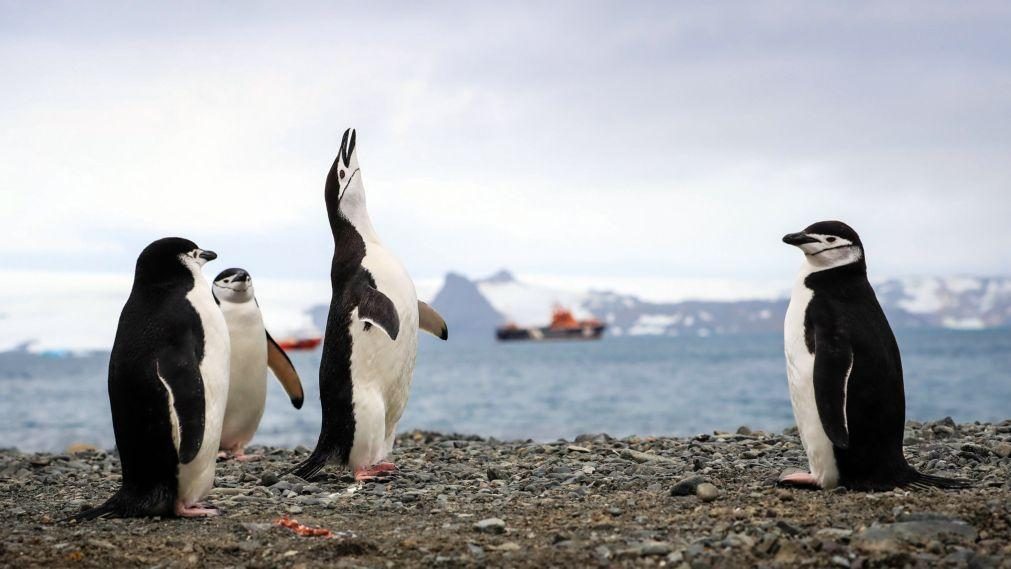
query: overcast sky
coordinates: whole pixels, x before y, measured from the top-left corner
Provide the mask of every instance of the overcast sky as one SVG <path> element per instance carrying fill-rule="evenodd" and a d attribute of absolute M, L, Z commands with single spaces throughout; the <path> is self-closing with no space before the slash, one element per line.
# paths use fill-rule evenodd
<path fill-rule="evenodd" d="M 0 223 L 2 268 L 129 272 L 141 247 L 163 235 L 183 235 L 221 254 L 220 268 L 243 265 L 255 276 L 327 278 L 331 248 L 323 201 L 323 182 L 345 127 L 354 126 L 371 215 L 379 233 L 419 280 L 455 270 L 479 277 L 504 266 L 522 274 L 636 279 L 690 278 L 791 279 L 801 258 L 779 238 L 818 220 L 836 218 L 854 225 L 867 245 L 871 271 L 877 275 L 1008 274 L 1011 258 L 1011 8 L 1004 2 L 827 5 L 807 3 L 489 3 L 388 4 L 216 3 L 0 3 Z"/>

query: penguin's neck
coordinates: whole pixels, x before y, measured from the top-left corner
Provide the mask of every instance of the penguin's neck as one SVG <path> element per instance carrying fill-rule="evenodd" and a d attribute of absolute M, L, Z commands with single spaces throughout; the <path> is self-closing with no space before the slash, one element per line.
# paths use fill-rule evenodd
<path fill-rule="evenodd" d="M 347 200 L 351 203 L 345 203 L 341 205 L 341 213 L 352 227 L 362 238 L 367 243 L 381 244 L 379 238 L 371 222 L 364 200 Z"/>
<path fill-rule="evenodd" d="M 802 268 L 801 277 L 806 287 L 812 290 L 844 289 L 856 286 L 862 287 L 869 284 L 867 277 L 867 268 L 865 260 L 862 258 L 855 262 L 829 268 L 821 268 L 813 267 L 808 263 Z M 804 273 L 805 269 L 809 272 Z"/>

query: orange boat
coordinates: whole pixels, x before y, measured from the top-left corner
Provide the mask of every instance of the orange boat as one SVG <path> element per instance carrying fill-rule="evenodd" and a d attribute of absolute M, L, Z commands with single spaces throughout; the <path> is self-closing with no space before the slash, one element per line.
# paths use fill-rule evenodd
<path fill-rule="evenodd" d="M 278 345 L 285 351 L 294 350 L 312 350 L 318 347 L 321 344 L 323 337 L 312 337 L 310 338 L 288 338 L 277 340 Z"/>
<path fill-rule="evenodd" d="M 551 324 L 544 327 L 523 328 L 511 323 L 496 329 L 496 338 L 501 341 L 524 340 L 592 340 L 601 338 L 606 327 L 603 323 L 596 319 L 577 320 L 569 310 L 557 305 L 553 308 Z"/>

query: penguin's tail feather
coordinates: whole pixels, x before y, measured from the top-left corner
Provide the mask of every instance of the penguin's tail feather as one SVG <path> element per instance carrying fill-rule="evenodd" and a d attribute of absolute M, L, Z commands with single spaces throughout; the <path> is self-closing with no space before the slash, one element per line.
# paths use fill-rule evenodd
<path fill-rule="evenodd" d="M 175 499 L 175 493 L 174 488 L 164 485 L 151 488 L 147 488 L 142 493 L 134 489 L 121 488 L 102 505 L 71 515 L 62 521 L 68 522 L 75 521 L 79 522 L 111 517 L 122 518 L 161 516 L 173 516 L 173 506 Z"/>
<path fill-rule="evenodd" d="M 118 495 L 115 495 L 101 505 L 72 515 L 61 521 L 68 522 L 79 522 L 110 517 L 119 517 L 123 515 L 119 506 Z"/>
<path fill-rule="evenodd" d="M 923 489 L 929 488 L 952 489 L 965 489 L 973 487 L 973 482 L 969 480 L 940 477 L 921 473 L 910 467 L 909 477 L 902 486 L 906 486 Z"/>
<path fill-rule="evenodd" d="M 327 456 L 324 453 L 314 452 L 307 459 L 285 474 L 292 474 L 304 480 L 308 480 L 317 474 L 328 462 Z"/>

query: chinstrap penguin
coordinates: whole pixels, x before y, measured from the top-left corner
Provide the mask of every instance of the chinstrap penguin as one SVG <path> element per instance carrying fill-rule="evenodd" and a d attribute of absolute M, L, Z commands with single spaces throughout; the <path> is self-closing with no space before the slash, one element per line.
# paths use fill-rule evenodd
<path fill-rule="evenodd" d="M 406 406 L 416 358 L 419 326 L 445 340 L 449 334 L 443 319 L 427 305 L 418 301 L 414 284 L 403 265 L 379 240 L 366 209 L 365 193 L 356 150 L 356 132 L 350 128 L 344 132 L 339 152 L 327 176 L 325 187 L 325 203 L 335 247 L 331 267 L 332 295 L 324 339 L 319 377 L 322 412 L 322 428 L 316 447 L 310 457 L 291 471 L 306 480 L 329 463 L 350 467 L 357 480 L 366 480 L 395 470 L 395 466 L 385 460 L 393 448 L 397 424 Z"/>
<path fill-rule="evenodd" d="M 74 515 L 71 519 L 82 520 L 108 516 L 134 517 L 175 515 L 186 517 L 217 515 L 218 510 L 200 503 L 212 488 L 229 380 L 229 335 L 223 314 L 216 304 L 200 269 L 207 261 L 215 259 L 216 255 L 183 238 L 166 238 L 151 243 L 138 257 L 133 286 L 120 318 L 110 359 L 108 387 L 116 442 L 122 466 L 122 487 L 102 506 Z"/>
<path fill-rule="evenodd" d="M 904 486 L 967 487 L 969 482 L 920 474 L 906 462 L 902 448 L 905 417 L 903 375 L 899 350 L 895 337 L 868 281 L 864 247 L 856 231 L 840 221 L 824 221 L 783 237 L 783 242 L 800 248 L 805 258 L 794 287 L 785 320 L 785 351 L 791 400 L 799 432 L 809 460 L 810 473 L 790 474 L 779 481 L 784 484 L 830 489 L 840 485 L 853 490 L 885 490 Z"/>
<path fill-rule="evenodd" d="M 304 398 L 303 389 L 298 374 L 286 354 L 265 329 L 258 302 L 255 297 L 251 276 L 243 269 L 231 268 L 223 271 L 214 278 L 212 292 L 224 315 L 228 327 L 231 349 L 229 390 L 220 443 L 220 448 L 225 458 L 230 455 L 239 460 L 249 460 L 256 457 L 244 454 L 244 449 L 256 432 L 265 407 L 267 384 L 267 371 L 268 365 L 284 388 L 295 408 L 300 410 Z"/>

